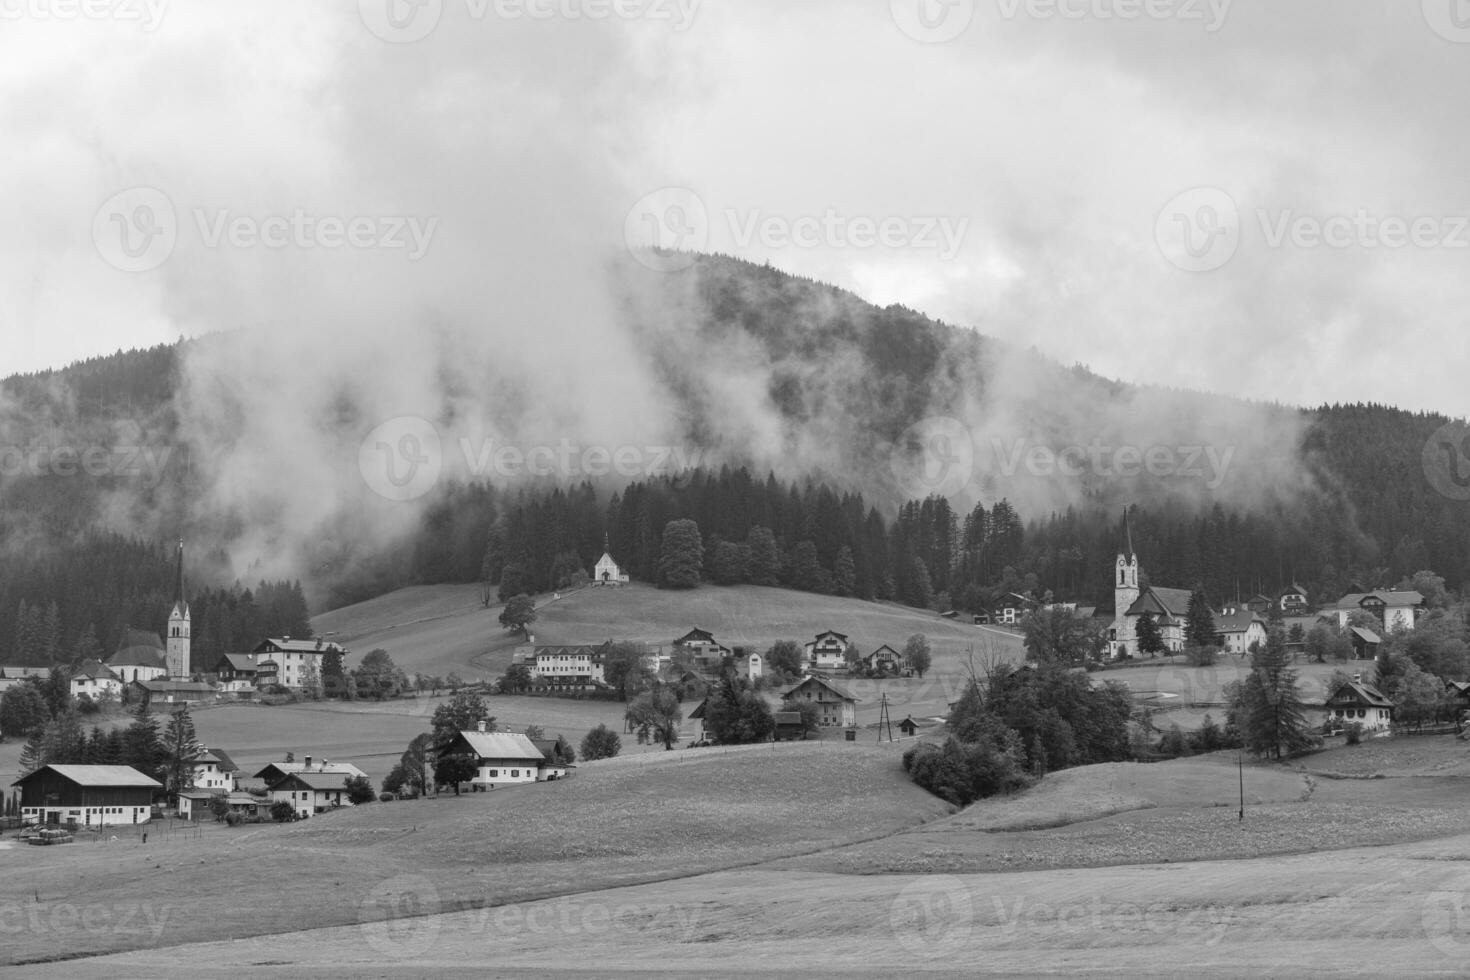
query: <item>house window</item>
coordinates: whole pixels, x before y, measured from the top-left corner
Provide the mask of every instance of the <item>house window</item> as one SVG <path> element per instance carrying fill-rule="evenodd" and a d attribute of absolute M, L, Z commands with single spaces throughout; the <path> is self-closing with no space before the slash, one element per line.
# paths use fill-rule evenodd
<path fill-rule="evenodd" d="M 498 778 L 498 770 L 492 768 L 489 772 L 489 778 Z"/>
<path fill-rule="evenodd" d="M 511 778 L 519 778 L 519 770 L 512 770 L 510 774 Z"/>

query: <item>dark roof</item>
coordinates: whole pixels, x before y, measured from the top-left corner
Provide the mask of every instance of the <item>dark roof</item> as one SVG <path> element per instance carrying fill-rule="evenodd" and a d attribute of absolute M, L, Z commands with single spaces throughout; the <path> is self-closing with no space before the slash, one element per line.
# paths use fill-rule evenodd
<path fill-rule="evenodd" d="M 1376 633 L 1366 628 L 1354 626 L 1350 628 L 1352 632 L 1367 643 L 1376 645 L 1382 643 L 1381 639 Z"/>
<path fill-rule="evenodd" d="M 1350 704 L 1356 706 L 1384 708 L 1392 708 L 1394 703 L 1375 687 L 1361 682 L 1349 682 L 1340 687 L 1337 692 L 1325 703 L 1329 706 Z"/>
<path fill-rule="evenodd" d="M 304 762 L 289 762 L 279 761 L 270 763 L 254 774 L 253 778 L 269 781 L 293 773 L 305 771 L 307 767 Z M 324 764 L 320 759 L 313 758 L 312 772 L 334 773 L 341 777 L 367 775 L 362 770 L 350 763 L 339 762 L 335 763 L 328 762 Z"/>
<path fill-rule="evenodd" d="M 257 672 L 258 666 L 253 654 L 245 653 L 226 653 L 220 655 L 217 666 L 227 665 L 236 672 Z"/>
<path fill-rule="evenodd" d="M 848 635 L 832 630 L 827 630 L 816 635 L 814 639 L 819 640 L 829 636 L 838 638 L 845 641 L 848 639 Z"/>
<path fill-rule="evenodd" d="M 1150 586 L 1141 593 L 1139 597 L 1126 611 L 1126 615 L 1140 615 L 1146 611 L 1183 618 L 1187 616 L 1189 602 L 1192 594 L 1190 590 Z"/>
<path fill-rule="evenodd" d="M 163 645 L 156 635 L 128 629 L 128 640 L 106 661 L 110 667 L 127 666 L 140 666 L 167 669 Z"/>
<path fill-rule="evenodd" d="M 1214 620 L 1216 631 L 1220 633 L 1231 632 L 1246 632 L 1254 623 L 1260 623 L 1264 625 L 1264 620 L 1257 614 L 1249 610 L 1243 610 L 1234 613 L 1217 615 Z"/>
<path fill-rule="evenodd" d="M 163 788 L 160 783 L 130 766 L 112 765 L 61 765 L 54 764 L 41 767 L 11 784 L 18 785 L 48 770 L 79 786 L 94 787 L 138 787 Z"/>
<path fill-rule="evenodd" d="M 1377 590 L 1369 592 L 1350 593 L 1338 601 L 1337 609 L 1359 608 L 1365 600 L 1373 597 L 1389 607 L 1418 606 L 1424 603 L 1424 597 L 1419 592 L 1412 590 Z"/>
<path fill-rule="evenodd" d="M 340 645 L 317 638 L 310 639 L 268 638 L 260 643 L 252 652 L 259 654 L 277 651 L 296 653 L 324 653 L 328 650 L 343 651 Z"/>
<path fill-rule="evenodd" d="M 116 679 L 116 674 L 104 664 L 96 660 L 87 660 L 78 665 L 72 673 L 72 678 L 87 677 L 105 679 L 109 678 Z"/>
<path fill-rule="evenodd" d="M 716 642 L 710 632 L 697 627 L 695 627 L 683 636 L 673 641 L 673 645 L 680 645 L 689 642 L 705 642 L 712 643 Z"/>
<path fill-rule="evenodd" d="M 708 698 L 705 698 L 693 709 L 690 712 L 686 717 L 692 720 L 696 719 L 703 720 L 706 716 L 706 709 Z"/>
<path fill-rule="evenodd" d="M 184 693 L 209 694 L 215 693 L 215 687 L 207 682 L 161 680 L 139 680 L 132 683 L 153 694 Z"/>
<path fill-rule="evenodd" d="M 221 772 L 228 772 L 239 771 L 239 768 L 225 751 L 218 749 L 205 749 L 195 762 L 214 762 Z"/>

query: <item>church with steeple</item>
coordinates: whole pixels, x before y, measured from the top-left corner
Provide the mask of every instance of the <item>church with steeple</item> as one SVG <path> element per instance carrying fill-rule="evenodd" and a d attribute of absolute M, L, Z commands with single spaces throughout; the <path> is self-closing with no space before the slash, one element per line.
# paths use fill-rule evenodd
<path fill-rule="evenodd" d="M 169 678 L 179 680 L 188 680 L 191 676 L 191 617 L 184 590 L 183 561 L 184 545 L 180 539 L 177 555 L 176 582 L 176 597 L 168 619 L 165 652 L 165 658 Z"/>
<path fill-rule="evenodd" d="M 1178 652 L 1184 648 L 1184 631 L 1191 594 L 1190 590 L 1140 585 L 1141 566 L 1131 540 L 1131 531 L 1125 515 L 1126 551 L 1117 554 L 1114 573 L 1115 611 L 1114 621 L 1108 632 L 1109 656 L 1114 659 L 1138 656 L 1137 623 L 1144 613 L 1152 613 L 1167 651 Z"/>

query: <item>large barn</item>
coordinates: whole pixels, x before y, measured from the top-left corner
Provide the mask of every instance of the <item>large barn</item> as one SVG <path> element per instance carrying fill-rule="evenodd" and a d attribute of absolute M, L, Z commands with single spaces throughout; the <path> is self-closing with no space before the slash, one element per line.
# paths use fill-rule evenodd
<path fill-rule="evenodd" d="M 150 819 L 153 794 L 163 788 L 159 782 L 129 766 L 109 765 L 45 765 L 11 784 L 20 787 L 21 816 L 24 823 L 73 824 L 87 826 L 146 823 Z"/>

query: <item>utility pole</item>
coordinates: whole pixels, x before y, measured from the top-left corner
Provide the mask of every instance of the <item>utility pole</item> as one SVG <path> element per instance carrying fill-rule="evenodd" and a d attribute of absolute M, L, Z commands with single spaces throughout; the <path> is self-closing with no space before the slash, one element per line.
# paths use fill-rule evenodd
<path fill-rule="evenodd" d="M 1243 822 L 1244 814 L 1243 770 L 1243 742 L 1241 746 L 1238 750 L 1238 769 L 1240 792 L 1239 822 Z"/>
<path fill-rule="evenodd" d="M 882 743 L 883 737 L 883 732 L 886 725 L 888 736 L 888 741 L 893 742 L 891 720 L 888 710 L 888 705 L 886 691 L 881 695 L 880 704 L 880 718 L 878 724 L 878 742 Z"/>

